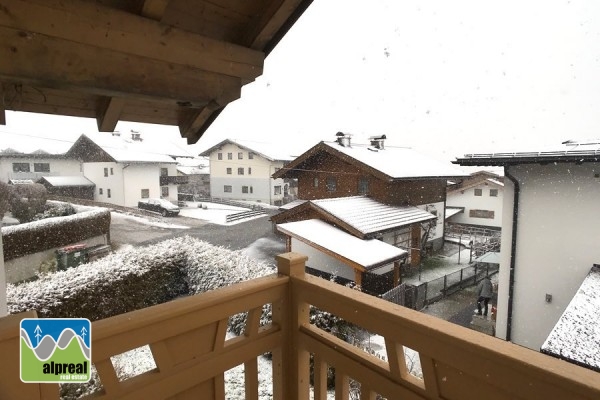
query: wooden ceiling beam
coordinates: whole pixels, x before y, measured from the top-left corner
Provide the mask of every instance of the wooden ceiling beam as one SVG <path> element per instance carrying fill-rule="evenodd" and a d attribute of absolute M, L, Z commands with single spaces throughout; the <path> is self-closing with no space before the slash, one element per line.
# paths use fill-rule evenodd
<path fill-rule="evenodd" d="M 0 10 L 0 26 L 23 31 L 24 35 L 41 34 L 99 48 L 187 66 L 211 72 L 252 80 L 262 73 L 265 53 L 230 43 L 216 40 L 169 26 L 151 19 L 102 6 L 96 3 L 78 0 L 3 0 Z M 156 12 L 162 2 L 157 0 L 152 7 L 152 12 Z M 36 59 L 40 60 L 47 55 L 38 53 Z"/>
<path fill-rule="evenodd" d="M 204 107 L 199 110 L 182 110 L 182 117 L 179 126 L 181 136 L 188 139 L 188 143 L 196 143 L 203 133 L 202 129 L 213 113 L 221 108 L 222 108 L 217 102 L 211 101 Z"/>
<path fill-rule="evenodd" d="M 167 7 L 169 3 L 169 0 L 145 0 L 142 9 L 142 16 L 159 21 L 161 21 L 165 13 Z"/>
<path fill-rule="evenodd" d="M 240 97 L 241 87 L 241 79 L 189 67 L 99 48 L 38 34 L 32 34 L 19 30 L 0 27 L 0 60 L 10 60 L 10 62 L 0 62 L 0 80 L 40 87 L 74 90 L 110 97 L 134 98 L 150 100 L 162 100 L 190 107 L 202 107 L 214 99 L 220 104 L 226 104 Z"/>
<path fill-rule="evenodd" d="M 274 37 L 282 26 L 299 7 L 303 0 L 272 0 L 266 12 L 262 13 L 260 19 L 250 26 L 244 36 L 243 43 L 253 49 L 264 49 L 269 41 Z"/>
<path fill-rule="evenodd" d="M 6 114 L 5 97 L 4 88 L 2 83 L 0 83 L 0 125 L 6 125 Z"/>
<path fill-rule="evenodd" d="M 96 119 L 97 119 L 98 130 L 101 132 L 112 132 L 114 131 L 119 120 L 123 109 L 125 105 L 125 100 L 120 98 L 113 97 L 111 98 L 104 98 L 99 102 L 98 111 Z"/>

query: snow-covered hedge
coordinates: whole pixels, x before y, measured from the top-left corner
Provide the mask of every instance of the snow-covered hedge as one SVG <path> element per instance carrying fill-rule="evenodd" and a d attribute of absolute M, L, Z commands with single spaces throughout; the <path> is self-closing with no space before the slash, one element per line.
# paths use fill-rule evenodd
<path fill-rule="evenodd" d="M 1 228 L 4 250 L 4 257 L 5 261 L 78 242 L 91 237 L 108 234 L 110 229 L 110 211 L 106 209 L 96 209 L 96 210 L 84 212 L 64 217 L 49 218 L 24 224 L 5 227 Z"/>
<path fill-rule="evenodd" d="M 133 248 L 107 256 L 94 262 L 43 276 L 38 280 L 17 285 L 8 285 L 7 292 L 9 312 L 13 313 L 35 309 L 40 317 L 84 317 L 93 320 L 101 319 L 168 301 L 182 295 L 201 293 L 234 283 L 266 275 L 274 271 L 271 267 L 242 255 L 240 251 L 232 251 L 189 237 L 181 237 L 145 247 Z"/>

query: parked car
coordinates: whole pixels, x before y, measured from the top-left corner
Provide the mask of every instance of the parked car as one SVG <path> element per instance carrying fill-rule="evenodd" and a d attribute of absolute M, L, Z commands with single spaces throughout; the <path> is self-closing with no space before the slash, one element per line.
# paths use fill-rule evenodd
<path fill-rule="evenodd" d="M 166 200 L 156 198 L 158 199 L 146 199 L 138 201 L 138 208 L 150 211 L 159 213 L 163 216 L 177 216 L 180 211 L 179 207 Z"/>

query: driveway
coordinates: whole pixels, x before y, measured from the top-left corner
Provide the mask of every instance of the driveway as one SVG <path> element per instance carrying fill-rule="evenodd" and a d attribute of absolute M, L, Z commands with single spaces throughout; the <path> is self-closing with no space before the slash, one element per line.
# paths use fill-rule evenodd
<path fill-rule="evenodd" d="M 250 257 L 264 261 L 270 264 L 274 264 L 274 256 L 285 252 L 285 239 L 273 233 L 269 215 L 227 226 L 210 223 L 196 219 L 181 217 L 168 218 L 158 217 L 150 217 L 152 225 L 140 222 L 134 218 L 129 218 L 113 213 L 111 224 L 111 240 L 114 249 L 129 245 L 140 246 L 156 243 L 170 238 L 188 235 L 218 246 L 222 246 L 231 250 L 242 250 Z M 187 229 L 172 227 L 173 225 L 187 227 Z M 161 226 L 161 222 L 166 224 Z"/>

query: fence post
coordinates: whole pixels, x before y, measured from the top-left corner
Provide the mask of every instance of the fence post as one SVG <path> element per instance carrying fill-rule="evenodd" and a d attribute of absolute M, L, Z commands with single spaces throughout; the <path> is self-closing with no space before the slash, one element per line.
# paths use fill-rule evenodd
<path fill-rule="evenodd" d="M 489 277 L 489 264 L 486 264 L 486 277 Z"/>
<path fill-rule="evenodd" d="M 460 270 L 460 279 L 459 283 L 460 282 L 459 286 L 462 287 L 463 278 L 463 274 L 464 268 Z"/>
<path fill-rule="evenodd" d="M 444 298 L 446 296 L 447 286 L 447 276 L 449 275 L 444 275 L 444 281 L 443 291 L 442 293 Z"/>
<path fill-rule="evenodd" d="M 474 284 L 478 283 L 477 282 L 477 269 L 478 263 L 476 263 L 474 267 Z"/>
<path fill-rule="evenodd" d="M 272 319 L 274 323 L 281 327 L 282 333 L 282 344 L 280 348 L 273 351 L 273 399 L 278 400 L 303 400 L 309 398 L 309 352 L 299 349 L 299 329 L 301 325 L 309 322 L 309 306 L 305 303 L 300 303 L 294 286 L 294 279 L 304 279 L 306 256 L 292 252 L 276 256 L 278 273 L 290 277 L 287 294 L 281 302 L 277 304 L 273 303 Z"/>

